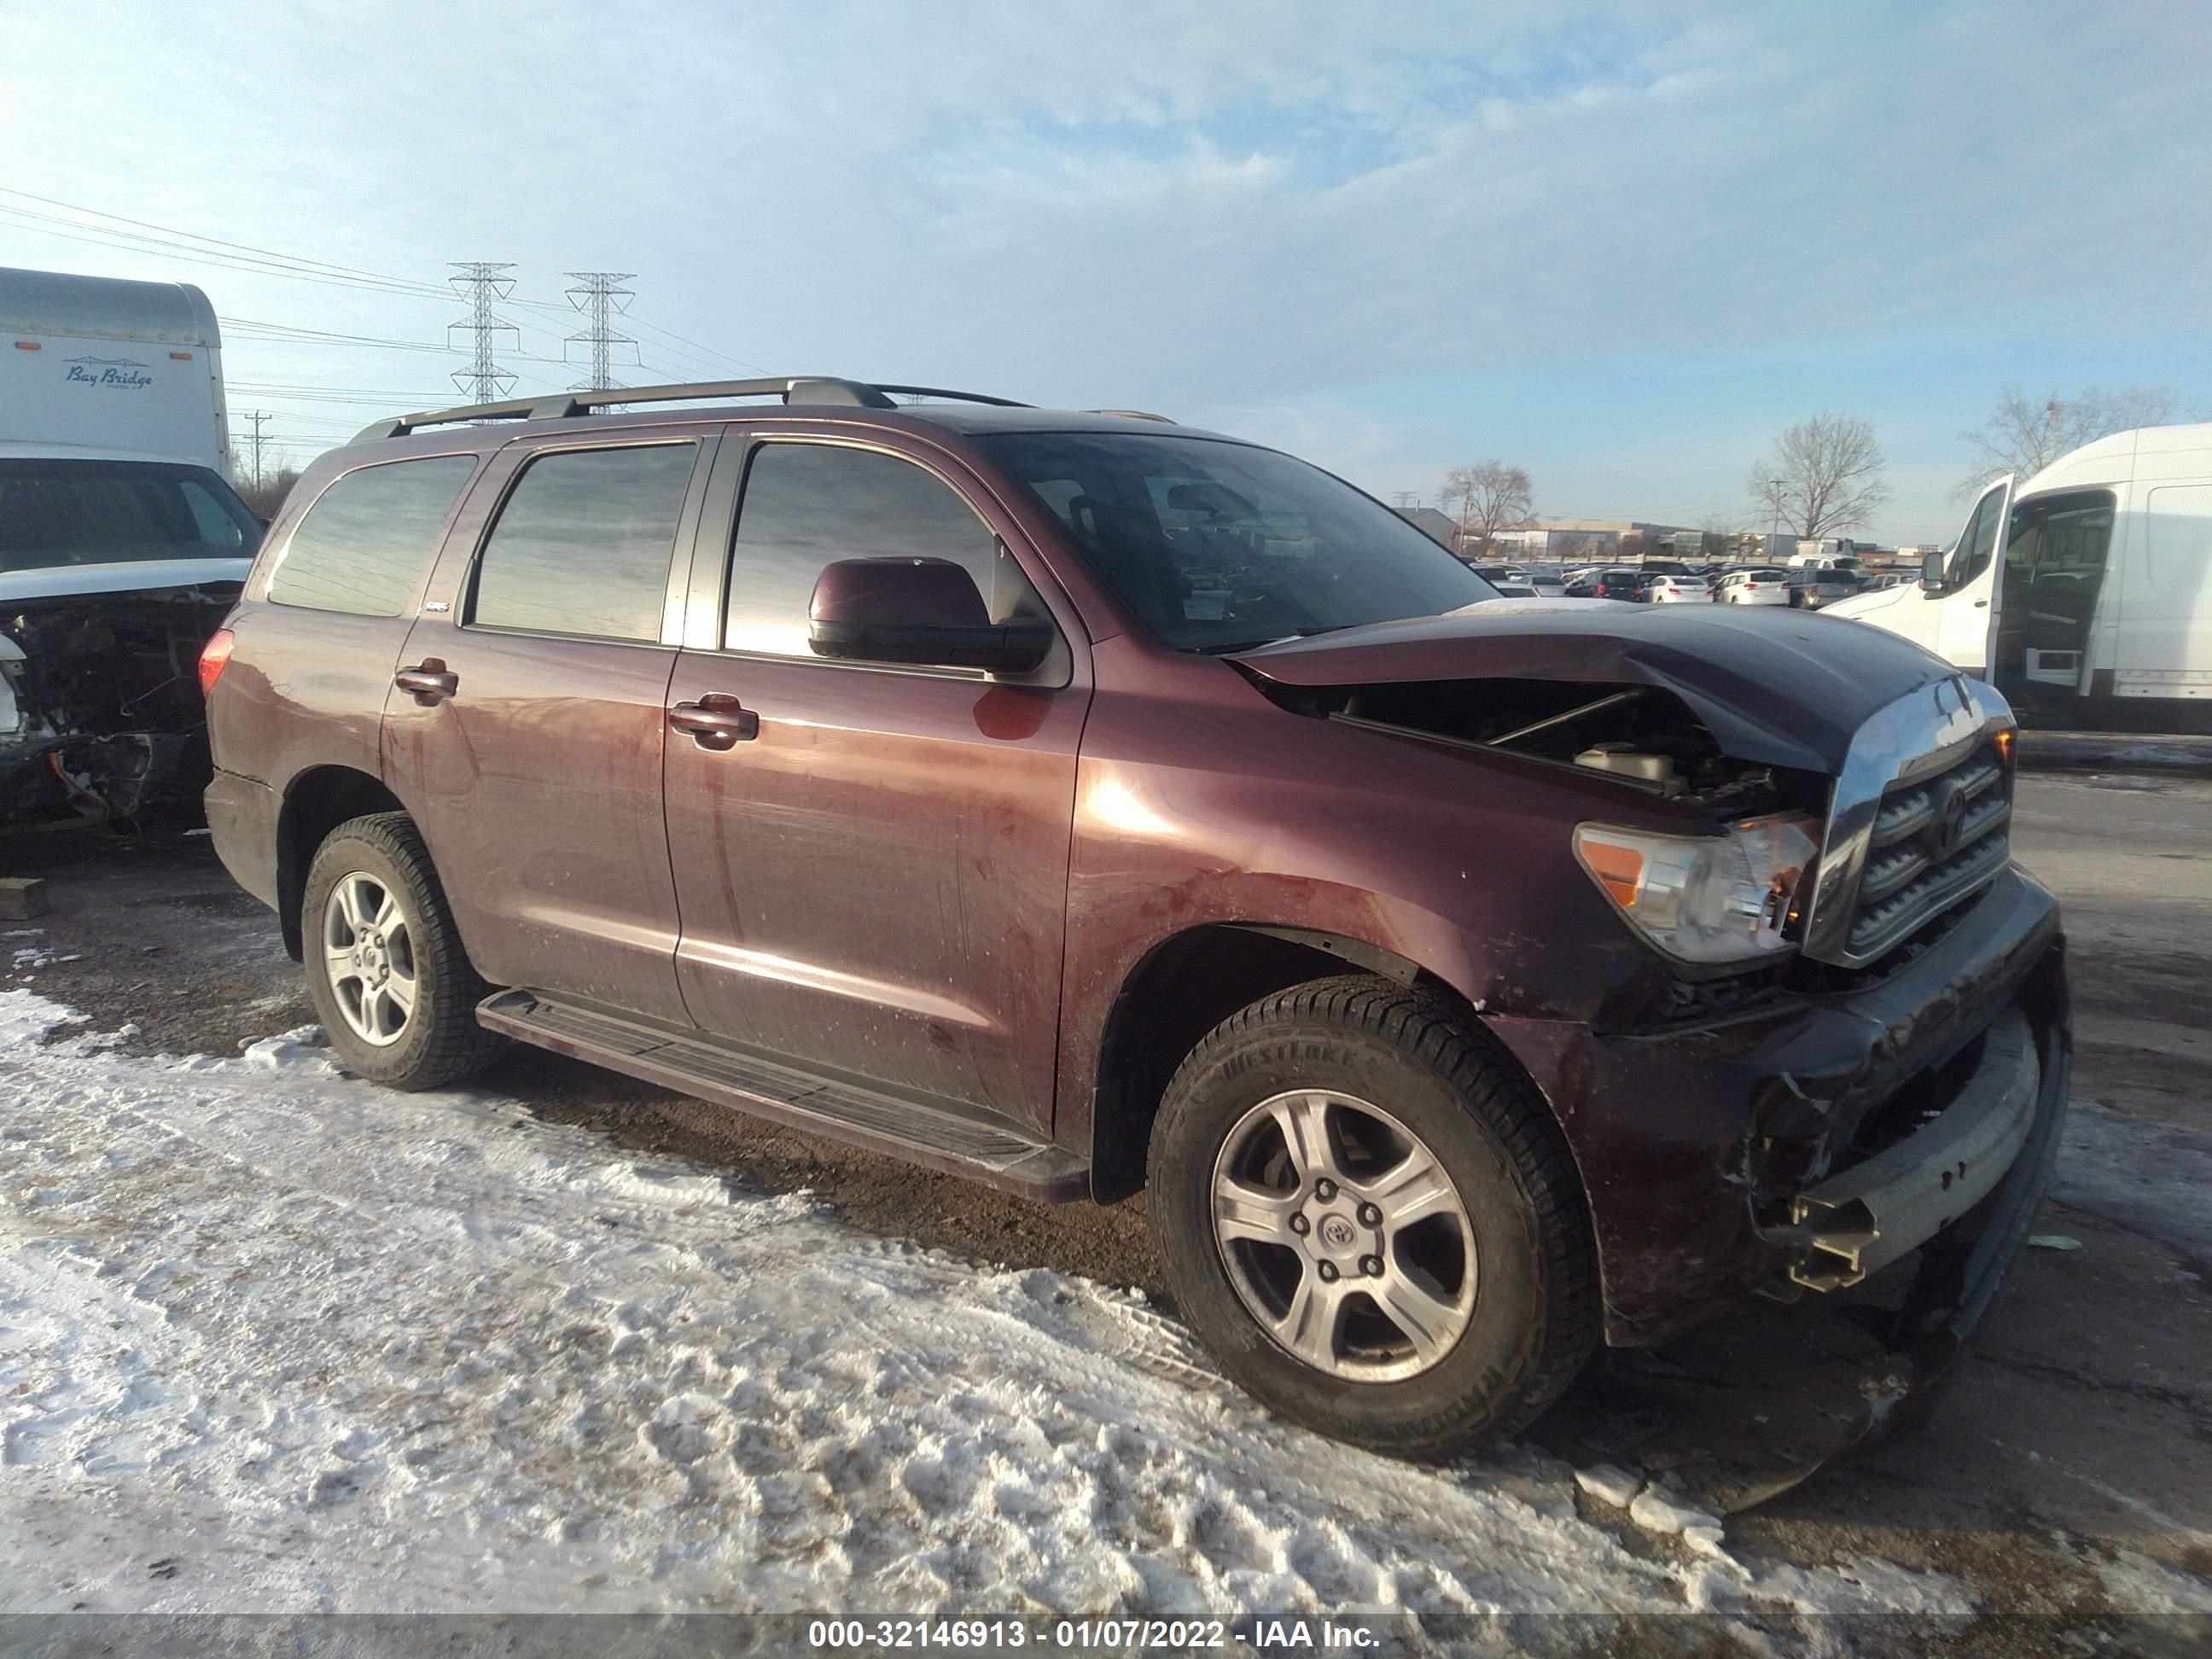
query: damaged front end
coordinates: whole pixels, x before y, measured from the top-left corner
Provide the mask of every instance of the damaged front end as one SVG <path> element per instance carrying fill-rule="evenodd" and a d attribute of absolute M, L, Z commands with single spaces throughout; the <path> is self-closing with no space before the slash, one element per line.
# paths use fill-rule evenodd
<path fill-rule="evenodd" d="M 9 603 L 0 617 L 0 821 L 18 827 L 89 820 L 137 823 L 193 814 L 210 773 L 204 706 L 198 679 L 198 655 L 239 596 L 239 580 L 210 580 L 155 589 L 58 595 Z"/>

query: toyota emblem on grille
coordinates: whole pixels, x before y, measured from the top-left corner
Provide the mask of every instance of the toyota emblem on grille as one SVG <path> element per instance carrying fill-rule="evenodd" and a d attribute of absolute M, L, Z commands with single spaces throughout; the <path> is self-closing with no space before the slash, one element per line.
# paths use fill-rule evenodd
<path fill-rule="evenodd" d="M 1931 851 L 1937 859 L 1948 858 L 1958 847 L 1967 804 L 1966 793 L 1954 780 L 1946 780 L 1942 788 L 1929 834 Z"/>

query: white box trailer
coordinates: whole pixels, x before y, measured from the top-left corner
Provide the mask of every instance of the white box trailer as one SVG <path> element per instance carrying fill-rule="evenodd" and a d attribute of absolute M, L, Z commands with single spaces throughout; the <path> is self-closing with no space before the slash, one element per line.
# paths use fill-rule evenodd
<path fill-rule="evenodd" d="M 140 822 L 192 813 L 210 772 L 196 660 L 239 594 L 263 528 L 234 489 L 217 319 L 205 295 L 192 286 L 0 268 L 0 823 L 105 817 Z"/>
<path fill-rule="evenodd" d="M 1829 614 L 1856 618 L 1913 640 L 1997 688 L 2018 704 L 2096 723 L 2160 731 L 2212 731 L 2212 422 L 2139 428 L 2100 439 L 2064 456 L 2021 485 L 2010 476 L 1987 487 L 1948 552 L 1928 555 L 1921 581 L 1856 597 L 1829 607 Z"/>
<path fill-rule="evenodd" d="M 191 284 L 131 281 L 0 267 L 0 453 L 33 445 L 50 453 L 139 457 L 198 464 L 234 480 L 217 319 L 204 292 Z"/>

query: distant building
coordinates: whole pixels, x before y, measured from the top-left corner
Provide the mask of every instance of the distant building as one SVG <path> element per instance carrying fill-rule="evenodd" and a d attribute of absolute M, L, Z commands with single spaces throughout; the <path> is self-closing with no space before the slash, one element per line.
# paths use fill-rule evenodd
<path fill-rule="evenodd" d="M 1398 507 L 1392 509 L 1448 550 L 1455 547 L 1456 522 L 1449 516 L 1433 508 Z"/>

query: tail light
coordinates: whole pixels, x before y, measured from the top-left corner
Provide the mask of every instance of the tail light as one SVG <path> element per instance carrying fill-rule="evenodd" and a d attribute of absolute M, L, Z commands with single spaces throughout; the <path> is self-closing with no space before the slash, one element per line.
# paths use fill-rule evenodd
<path fill-rule="evenodd" d="M 204 647 L 198 664 L 198 681 L 204 698 L 210 695 L 230 658 L 234 644 L 234 635 L 232 630 L 223 628 L 213 635 Z"/>

